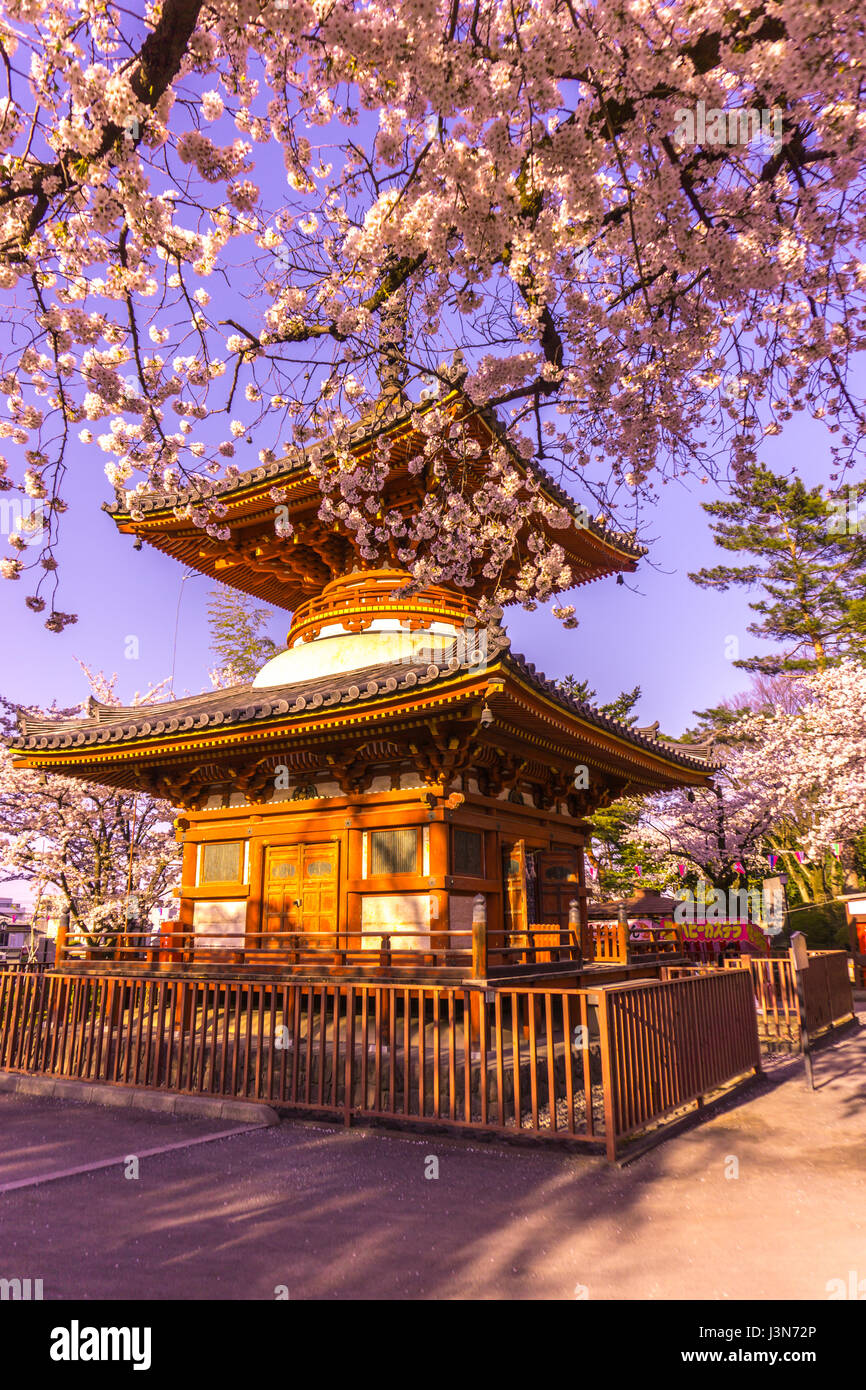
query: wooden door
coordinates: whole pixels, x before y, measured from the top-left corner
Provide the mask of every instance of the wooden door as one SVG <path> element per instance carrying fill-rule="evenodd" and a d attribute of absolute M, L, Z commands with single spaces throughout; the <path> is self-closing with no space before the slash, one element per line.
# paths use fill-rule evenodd
<path fill-rule="evenodd" d="M 539 889 L 541 921 L 546 924 L 557 924 L 562 927 L 568 927 L 569 904 L 573 898 L 579 900 L 579 875 L 577 849 L 558 848 L 541 852 L 539 856 Z"/>
<path fill-rule="evenodd" d="M 289 952 L 327 950 L 335 950 L 338 925 L 338 890 L 339 846 L 331 842 L 320 844 L 298 844 L 268 848 L 265 866 L 263 944 Z M 320 948 L 312 937 L 320 934 L 323 938 Z"/>
<path fill-rule="evenodd" d="M 265 866 L 263 934 L 261 944 L 267 948 L 285 951 L 298 944 L 293 939 L 275 934 L 299 931 L 300 913 L 300 845 L 268 847 Z"/>
<path fill-rule="evenodd" d="M 336 936 L 338 925 L 338 845 L 333 843 L 300 846 L 300 886 L 301 890 L 300 929 L 303 933 L 315 933 L 327 938 L 327 942 L 323 941 L 323 949 L 335 949 L 337 945 Z M 310 948 L 314 947 L 315 943 L 309 942 Z"/>

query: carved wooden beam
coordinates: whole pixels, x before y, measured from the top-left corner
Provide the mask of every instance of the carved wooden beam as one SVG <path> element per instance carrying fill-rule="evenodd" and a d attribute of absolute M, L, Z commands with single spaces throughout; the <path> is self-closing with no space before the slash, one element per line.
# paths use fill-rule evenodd
<path fill-rule="evenodd" d="M 514 788 L 527 766 L 527 760 L 516 754 L 497 748 L 495 750 L 496 757 L 493 766 L 486 768 L 489 791 L 489 795 L 498 796 L 504 791 L 510 791 Z"/>
<path fill-rule="evenodd" d="M 227 767 L 224 772 L 232 790 L 241 791 L 251 800 L 257 797 L 266 787 L 274 785 L 271 755 L 267 755 L 237 767 Z"/>
<path fill-rule="evenodd" d="M 337 782 L 343 794 L 347 796 L 363 794 L 373 779 L 365 744 L 352 752 L 348 751 L 325 755 L 329 769 Z"/>

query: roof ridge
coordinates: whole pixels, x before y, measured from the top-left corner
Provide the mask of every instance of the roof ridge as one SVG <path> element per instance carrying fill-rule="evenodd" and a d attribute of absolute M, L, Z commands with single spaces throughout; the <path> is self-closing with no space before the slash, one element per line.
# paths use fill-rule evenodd
<path fill-rule="evenodd" d="M 444 649 L 438 662 L 405 663 L 405 675 L 401 681 L 394 673 L 404 664 L 394 663 L 323 676 L 308 682 L 272 687 L 236 686 L 158 704 L 115 708 L 118 718 L 105 721 L 87 717 L 20 734 L 12 743 L 21 750 L 41 746 L 65 746 L 101 743 L 160 732 L 179 733 L 247 718 L 254 720 L 324 708 L 406 690 L 463 673 L 471 675 L 476 667 L 469 655 L 461 662 L 456 656 L 457 640 Z M 509 644 L 497 641 L 494 650 L 498 653 Z"/>

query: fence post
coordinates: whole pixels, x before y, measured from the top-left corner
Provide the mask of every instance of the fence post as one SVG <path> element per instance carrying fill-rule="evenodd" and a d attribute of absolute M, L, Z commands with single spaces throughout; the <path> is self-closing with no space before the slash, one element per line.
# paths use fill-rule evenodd
<path fill-rule="evenodd" d="M 472 929 L 472 977 L 478 979 L 486 979 L 488 972 L 488 953 L 486 899 L 484 895 L 480 893 L 475 896 L 473 904 Z"/>
<path fill-rule="evenodd" d="M 618 911 L 617 945 L 618 955 L 618 960 L 623 963 L 629 963 L 629 928 L 627 910 L 624 904 L 620 904 Z"/>
<path fill-rule="evenodd" d="M 379 1035 L 382 1044 L 388 1047 L 391 1016 L 391 1010 L 393 1001 L 390 991 L 386 985 L 376 992 L 380 1005 L 378 1021 Z M 390 935 L 383 935 L 381 939 L 379 964 L 380 968 L 380 975 L 390 978 L 392 973 L 391 968 L 391 940 Z M 393 1066 L 393 1058 L 391 1064 Z"/>
<path fill-rule="evenodd" d="M 616 1162 L 617 1153 L 616 1110 L 610 1039 L 609 1003 L 607 990 L 603 989 L 591 997 L 596 1006 L 599 1029 L 599 1038 L 601 1053 L 603 1097 L 605 1124 L 606 1157 L 609 1162 Z M 591 1105 L 591 1098 L 587 1103 Z"/>
<path fill-rule="evenodd" d="M 344 1125 L 351 1128 L 353 1103 L 354 1083 L 355 1018 L 355 987 L 350 983 L 347 988 L 346 1001 L 346 1039 L 345 1062 L 344 1105 Z"/>

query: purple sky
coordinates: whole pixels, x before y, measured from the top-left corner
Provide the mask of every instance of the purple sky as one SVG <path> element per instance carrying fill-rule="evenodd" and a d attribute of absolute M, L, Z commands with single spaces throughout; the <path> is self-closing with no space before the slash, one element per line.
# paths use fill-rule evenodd
<path fill-rule="evenodd" d="M 760 648 L 745 632 L 750 619 L 745 592 L 718 594 L 700 589 L 688 581 L 687 572 L 731 558 L 714 546 L 701 504 L 717 495 L 716 487 L 693 482 L 686 489 L 674 483 L 664 487 L 653 530 L 657 537 L 648 559 L 622 587 L 603 579 L 574 594 L 580 628 L 566 633 L 545 605 L 534 613 L 508 609 L 505 622 L 515 648 L 551 678 L 571 673 L 588 680 L 602 702 L 639 683 L 644 693 L 637 711 L 642 724 L 659 719 L 665 733 L 680 734 L 691 721 L 691 714 L 748 685 L 748 677 L 725 657 L 726 638 L 737 635 L 743 657 Z M 136 553 L 99 506 L 112 495 L 102 472 L 105 455 L 76 441 L 78 475 L 66 492 L 72 504 L 64 520 L 63 578 L 58 607 L 79 613 L 79 622 L 60 635 L 50 634 L 24 606 L 28 581 L 0 582 L 4 662 L 0 690 L 11 699 L 75 705 L 89 694 L 85 677 L 75 662 L 76 656 L 95 669 L 118 674 L 118 691 L 125 700 L 171 673 L 174 628 L 183 571 L 175 562 L 145 547 Z M 175 679 L 176 695 L 210 688 L 206 600 L 212 581 L 197 575 L 183 583 Z M 828 450 L 824 428 L 801 418 L 765 447 L 764 461 L 779 472 L 795 466 L 808 484 L 826 481 Z M 271 635 L 283 642 L 289 616 L 275 609 Z M 138 637 L 140 658 L 128 661 L 123 653 L 128 636 Z M 256 463 L 239 456 L 241 468 Z"/>

